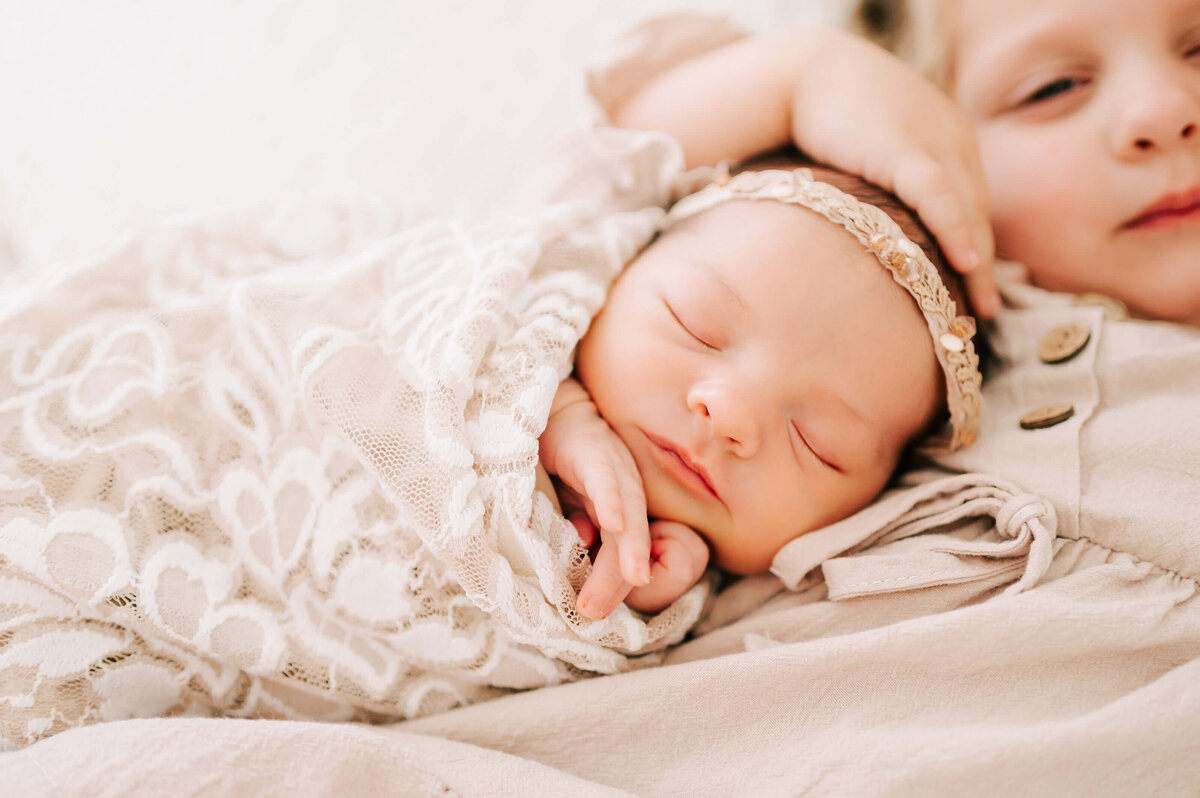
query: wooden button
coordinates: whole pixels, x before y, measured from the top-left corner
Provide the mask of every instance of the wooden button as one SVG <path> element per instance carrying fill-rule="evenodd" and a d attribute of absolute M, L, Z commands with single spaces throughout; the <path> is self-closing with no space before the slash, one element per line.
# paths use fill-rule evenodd
<path fill-rule="evenodd" d="M 1074 304 L 1078 306 L 1100 307 L 1104 309 L 1106 318 L 1112 321 L 1120 321 L 1126 319 L 1128 315 L 1128 311 L 1125 305 L 1118 300 L 1103 294 L 1089 292 L 1081 294 L 1074 300 Z"/>
<path fill-rule="evenodd" d="M 1078 354 L 1087 344 L 1090 339 L 1090 330 L 1088 326 L 1080 322 L 1070 322 L 1054 329 L 1043 338 L 1039 346 L 1039 357 L 1044 363 L 1051 364 L 1061 363 L 1069 360 Z"/>
<path fill-rule="evenodd" d="M 1072 417 L 1074 413 L 1074 408 L 1072 404 L 1063 403 L 1047 406 L 1022 416 L 1020 420 L 1020 426 L 1024 429 L 1030 430 L 1050 427 L 1060 423 Z"/>

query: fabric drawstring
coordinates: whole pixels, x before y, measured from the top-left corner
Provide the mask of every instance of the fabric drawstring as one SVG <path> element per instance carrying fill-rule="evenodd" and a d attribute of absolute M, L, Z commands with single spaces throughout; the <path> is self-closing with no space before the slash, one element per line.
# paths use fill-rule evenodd
<path fill-rule="evenodd" d="M 1005 590 L 1006 594 L 1019 593 L 1032 586 L 1048 570 L 1053 554 L 1053 543 L 1057 526 L 1057 517 L 1053 505 L 1041 497 L 1027 493 L 1021 493 L 1009 499 L 996 514 L 996 528 L 1005 536 L 1023 544 L 1028 540 L 1025 571 L 1021 578 Z"/>
<path fill-rule="evenodd" d="M 1003 592 L 1011 594 L 1028 589 L 1044 575 L 1051 561 L 1058 520 L 1050 502 L 987 474 L 964 474 L 932 479 L 915 486 L 898 489 L 850 519 L 794 540 L 777 555 L 772 569 L 791 589 L 802 589 L 823 575 L 830 600 L 944 585 L 986 581 L 1011 582 Z"/>

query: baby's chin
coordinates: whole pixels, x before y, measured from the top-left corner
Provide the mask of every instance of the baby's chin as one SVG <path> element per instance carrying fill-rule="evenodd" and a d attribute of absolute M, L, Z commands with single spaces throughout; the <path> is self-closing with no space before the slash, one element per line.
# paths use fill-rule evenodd
<path fill-rule="evenodd" d="M 723 552 L 719 546 L 713 546 L 710 541 L 711 561 L 724 572 L 741 576 L 749 576 L 767 573 L 770 569 L 778 550 L 754 555 L 748 555 L 743 552 Z"/>

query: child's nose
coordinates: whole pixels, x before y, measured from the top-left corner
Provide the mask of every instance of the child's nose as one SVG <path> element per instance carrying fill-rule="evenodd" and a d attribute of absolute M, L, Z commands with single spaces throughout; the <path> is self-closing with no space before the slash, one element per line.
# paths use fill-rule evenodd
<path fill-rule="evenodd" d="M 689 410 L 699 415 L 707 426 L 709 432 L 716 441 L 738 457 L 747 458 L 752 456 L 758 451 L 762 441 L 761 419 L 764 412 L 764 402 L 761 394 L 757 395 L 752 387 L 746 383 L 736 384 L 732 381 L 700 383 L 690 391 L 687 400 Z"/>
<path fill-rule="evenodd" d="M 1124 108 L 1121 120 L 1114 131 L 1114 147 L 1121 157 L 1132 158 L 1170 151 L 1180 147 L 1192 146 L 1200 140 L 1200 98 L 1195 88 L 1175 82 L 1160 82 L 1152 88 L 1138 92 L 1139 96 L 1130 98 Z"/>

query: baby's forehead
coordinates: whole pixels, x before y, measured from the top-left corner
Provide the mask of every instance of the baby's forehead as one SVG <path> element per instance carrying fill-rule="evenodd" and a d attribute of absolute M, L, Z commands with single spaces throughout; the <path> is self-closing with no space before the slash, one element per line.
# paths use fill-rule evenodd
<path fill-rule="evenodd" d="M 663 261 L 680 300 L 695 304 L 695 310 L 716 318 L 733 330 L 796 344 L 779 348 L 787 350 L 815 345 L 833 349 L 847 339 L 845 328 L 852 325 L 856 330 L 867 328 L 882 336 L 888 328 L 908 323 L 922 328 L 923 320 L 914 300 L 887 273 L 874 255 L 844 229 L 808 209 L 774 202 L 730 202 L 694 217 L 695 224 L 680 227 L 675 250 Z"/>
<path fill-rule="evenodd" d="M 855 284 L 860 290 L 871 285 L 902 297 L 906 294 L 897 286 L 875 256 L 845 229 L 816 212 L 802 206 L 766 200 L 729 200 L 686 220 L 678 226 L 681 247 L 693 261 L 719 274 L 730 287 L 768 285 L 787 293 L 812 294 L 811 287 L 833 282 Z"/>

